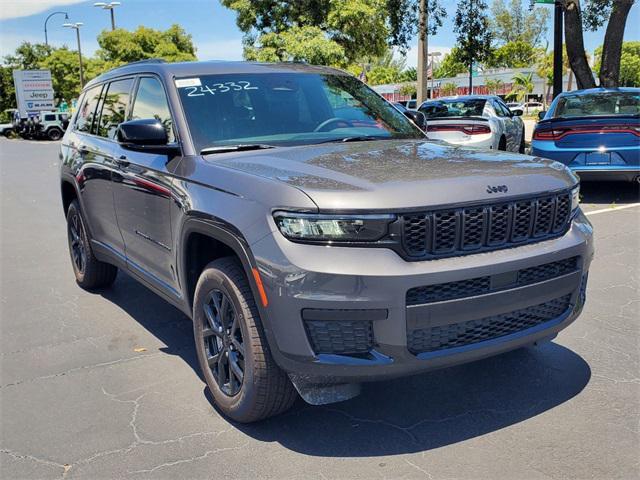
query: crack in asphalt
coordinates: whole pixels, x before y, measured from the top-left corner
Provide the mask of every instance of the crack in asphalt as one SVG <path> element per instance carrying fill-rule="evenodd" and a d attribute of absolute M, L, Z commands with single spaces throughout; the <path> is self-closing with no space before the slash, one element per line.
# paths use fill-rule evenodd
<path fill-rule="evenodd" d="M 143 359 L 156 357 L 167 354 L 163 352 L 156 352 L 147 354 L 130 357 L 104 362 L 76 367 L 65 371 L 18 381 L 11 383 L 0 385 L 0 389 L 17 386 L 20 385 L 67 375 L 79 371 L 96 369 Z"/>
<path fill-rule="evenodd" d="M 526 413 L 534 411 L 545 402 L 539 401 L 524 409 L 497 409 L 485 408 L 474 410 L 468 410 L 461 413 L 440 418 L 426 418 L 407 426 L 402 426 L 386 420 L 362 418 L 353 415 L 340 409 L 327 407 L 318 407 L 325 411 L 339 414 L 344 416 L 352 421 L 362 423 L 377 424 L 389 427 L 402 432 L 409 437 L 412 442 L 419 444 L 420 442 L 418 438 L 412 431 L 425 424 L 438 424 L 462 418 L 466 416 L 482 414 L 500 415 L 516 413 Z"/>

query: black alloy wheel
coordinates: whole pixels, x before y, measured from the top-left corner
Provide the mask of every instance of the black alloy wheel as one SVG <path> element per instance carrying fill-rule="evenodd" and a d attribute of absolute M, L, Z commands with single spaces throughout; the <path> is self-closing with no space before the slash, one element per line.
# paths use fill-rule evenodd
<path fill-rule="evenodd" d="M 80 216 L 79 212 L 75 211 L 73 215 L 72 215 L 68 224 L 68 234 L 72 260 L 75 267 L 79 274 L 83 274 L 87 263 L 87 257 L 83 239 L 85 234 L 82 220 Z"/>
<path fill-rule="evenodd" d="M 202 326 L 202 336 L 208 364 L 213 376 L 221 391 L 229 396 L 236 396 L 240 391 L 244 380 L 245 362 L 245 349 L 238 315 L 232 302 L 226 294 L 218 289 L 213 289 L 208 294 L 203 307 L 206 321 Z"/>

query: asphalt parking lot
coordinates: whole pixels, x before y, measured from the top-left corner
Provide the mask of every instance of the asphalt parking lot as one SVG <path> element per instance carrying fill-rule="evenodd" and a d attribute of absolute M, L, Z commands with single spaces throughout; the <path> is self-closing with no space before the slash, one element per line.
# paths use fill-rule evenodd
<path fill-rule="evenodd" d="M 283 479 L 326 478 L 599 479 L 640 477 L 640 248 L 640 201 L 637 184 L 584 184 L 583 207 L 595 227 L 597 253 L 591 269 L 587 303 L 583 315 L 552 343 L 417 377 L 368 385 L 363 395 L 351 401 L 324 407 L 310 407 L 300 400 L 290 413 L 250 426 L 236 425 L 219 416 L 198 374 L 189 319 L 122 273 L 111 290 L 89 294 L 75 285 L 68 256 L 65 226 L 59 198 L 57 143 L 0 139 L 1 212 L 0 395 L 0 477 L 5 479 L 38 478 L 274 478 Z"/>

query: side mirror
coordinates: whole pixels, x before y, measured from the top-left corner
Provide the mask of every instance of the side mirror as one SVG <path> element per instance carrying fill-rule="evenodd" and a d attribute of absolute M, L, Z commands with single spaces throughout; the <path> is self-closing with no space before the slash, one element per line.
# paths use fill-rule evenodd
<path fill-rule="evenodd" d="M 523 111 L 518 109 L 511 111 L 512 116 L 521 116 L 523 115 Z"/>
<path fill-rule="evenodd" d="M 544 118 L 547 112 L 547 111 L 542 110 L 544 111 L 542 111 L 538 112 L 538 119 L 541 120 Z"/>
<path fill-rule="evenodd" d="M 426 117 L 422 112 L 418 111 L 410 110 L 406 110 L 408 111 L 403 112 L 406 117 L 413 121 L 413 123 L 417 125 L 421 130 L 426 130 Z"/>
<path fill-rule="evenodd" d="M 168 137 L 165 129 L 161 122 L 156 119 L 141 119 L 137 120 L 131 120 L 120 124 L 117 131 L 117 138 L 119 143 L 123 148 L 136 151 L 151 153 L 171 155 L 177 153 L 177 147 L 174 145 L 168 145 Z"/>

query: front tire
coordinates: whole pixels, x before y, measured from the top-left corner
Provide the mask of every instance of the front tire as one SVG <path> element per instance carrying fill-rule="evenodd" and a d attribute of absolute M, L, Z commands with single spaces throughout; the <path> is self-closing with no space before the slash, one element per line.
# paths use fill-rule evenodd
<path fill-rule="evenodd" d="M 81 288 L 89 290 L 99 288 L 108 287 L 115 281 L 117 274 L 117 267 L 107 263 L 97 260 L 92 251 L 90 241 L 80 209 L 79 204 L 77 200 L 73 200 L 68 208 L 67 217 L 67 230 L 70 254 L 74 273 L 76 281 Z"/>
<path fill-rule="evenodd" d="M 209 263 L 201 274 L 196 287 L 193 310 L 194 335 L 197 355 L 204 378 L 217 406 L 227 416 L 239 422 L 246 423 L 257 421 L 282 413 L 291 407 L 297 395 L 288 377 L 275 363 L 270 352 L 251 290 L 243 269 L 233 257 L 225 257 Z"/>
<path fill-rule="evenodd" d="M 523 128 L 521 136 L 521 139 L 519 148 L 519 152 L 520 154 L 524 154 L 525 152 L 525 129 Z"/>

